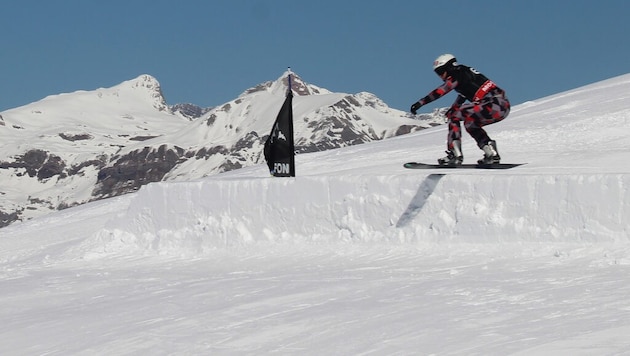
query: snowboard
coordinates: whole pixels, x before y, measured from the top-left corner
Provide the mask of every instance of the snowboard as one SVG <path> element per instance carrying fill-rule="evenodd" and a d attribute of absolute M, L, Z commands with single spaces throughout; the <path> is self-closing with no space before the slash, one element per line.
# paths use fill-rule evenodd
<path fill-rule="evenodd" d="M 402 165 L 406 168 L 413 169 L 508 169 L 523 165 L 524 163 L 513 164 L 511 163 L 481 164 L 472 164 L 450 165 L 429 164 L 416 162 L 409 162 Z"/>

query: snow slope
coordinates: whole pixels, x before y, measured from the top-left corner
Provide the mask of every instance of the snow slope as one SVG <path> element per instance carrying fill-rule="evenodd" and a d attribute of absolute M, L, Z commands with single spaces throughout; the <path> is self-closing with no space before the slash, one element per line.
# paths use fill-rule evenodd
<path fill-rule="evenodd" d="M 528 163 L 507 171 L 465 170 L 405 170 L 401 164 L 408 160 L 433 161 L 442 154 L 446 134 L 444 126 L 363 145 L 297 156 L 297 178 L 270 178 L 264 164 L 188 182 L 153 183 L 132 194 L 87 204 L 0 229 L 0 354 L 140 354 L 437 355 L 630 355 L 630 226 L 630 141 L 630 75 L 626 75 L 516 106 L 508 119 L 486 128 L 498 144 L 504 162 Z M 466 135 L 463 148 L 466 161 L 475 161 L 482 153 Z"/>

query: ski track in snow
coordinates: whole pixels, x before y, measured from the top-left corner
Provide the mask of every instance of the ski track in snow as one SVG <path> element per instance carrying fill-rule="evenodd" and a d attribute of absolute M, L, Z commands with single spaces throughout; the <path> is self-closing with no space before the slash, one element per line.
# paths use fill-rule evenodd
<path fill-rule="evenodd" d="M 133 355 L 262 355 L 611 355 L 630 354 L 630 253 L 628 217 L 630 212 L 630 149 L 630 112 L 627 108 L 630 76 L 624 76 L 515 107 L 509 119 L 487 129 L 499 142 L 504 162 L 527 162 L 525 166 L 501 172 L 404 170 L 401 165 L 407 160 L 430 161 L 442 154 L 445 132 L 443 127 L 375 143 L 298 156 L 296 179 L 270 179 L 263 165 L 189 182 L 151 184 L 132 194 L 76 207 L 0 229 L 0 355 L 128 354 Z M 476 159 L 477 150 L 466 135 L 464 149 L 466 160 Z M 611 86 L 620 97 L 609 99 Z"/>

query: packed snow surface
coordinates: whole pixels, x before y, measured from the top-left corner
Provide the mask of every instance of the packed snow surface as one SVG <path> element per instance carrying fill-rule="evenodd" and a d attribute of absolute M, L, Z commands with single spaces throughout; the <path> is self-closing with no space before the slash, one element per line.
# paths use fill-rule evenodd
<path fill-rule="evenodd" d="M 515 106 L 507 120 L 487 127 L 506 163 L 527 163 L 511 170 L 408 170 L 401 166 L 406 161 L 433 162 L 443 154 L 446 130 L 444 126 L 374 143 L 297 156 L 297 178 L 271 178 L 264 164 L 193 181 L 149 184 L 136 193 L 80 206 L 0 229 L 0 355 L 135 354 L 370 355 L 630 355 L 630 139 L 630 74 Z M 483 154 L 464 133 L 464 162 L 474 162 Z"/>

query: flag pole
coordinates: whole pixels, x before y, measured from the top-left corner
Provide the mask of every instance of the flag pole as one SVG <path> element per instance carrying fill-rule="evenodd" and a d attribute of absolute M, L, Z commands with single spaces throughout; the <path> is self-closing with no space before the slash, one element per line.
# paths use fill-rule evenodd
<path fill-rule="evenodd" d="M 288 70 L 288 90 L 287 95 L 292 95 L 292 89 L 291 78 L 292 70 L 291 72 L 291 67 L 288 67 L 287 72 Z"/>

